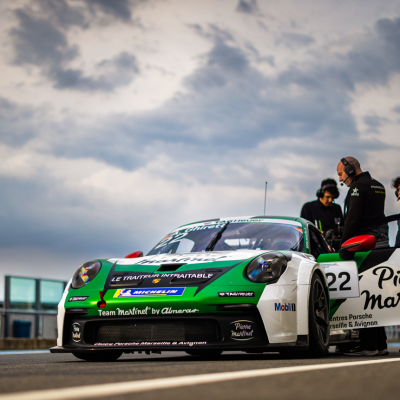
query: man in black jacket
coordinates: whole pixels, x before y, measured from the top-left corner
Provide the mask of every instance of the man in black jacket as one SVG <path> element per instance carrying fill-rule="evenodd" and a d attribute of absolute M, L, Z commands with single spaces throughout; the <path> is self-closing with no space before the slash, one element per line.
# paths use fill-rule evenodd
<path fill-rule="evenodd" d="M 377 241 L 377 248 L 388 246 L 388 225 L 378 226 L 380 220 L 384 219 L 385 191 L 384 186 L 379 182 L 371 177 L 368 171 L 363 172 L 358 161 L 352 157 L 346 157 L 339 162 L 337 169 L 339 180 L 348 186 L 349 190 L 345 200 L 345 209 L 344 216 L 345 222 L 342 243 L 351 238 L 358 235 L 367 234 L 375 236 Z M 353 171 L 350 176 L 346 174 L 346 165 L 354 168 L 347 168 L 347 171 Z"/>
<path fill-rule="evenodd" d="M 345 200 L 345 212 L 344 216 L 345 222 L 342 243 L 355 236 L 366 234 L 374 235 L 377 240 L 377 247 L 383 247 L 388 246 L 388 226 L 377 226 L 380 220 L 384 218 L 385 192 L 384 186 L 379 182 L 371 177 L 368 171 L 363 172 L 358 161 L 353 157 L 345 157 L 338 163 L 337 170 L 339 180 L 348 186 L 349 190 Z M 345 353 L 347 355 L 365 356 L 380 355 L 388 355 L 386 340 L 386 336 L 384 327 L 359 329 L 360 339 L 360 346 Z"/>
<path fill-rule="evenodd" d="M 317 228 L 324 234 L 329 230 L 336 229 L 340 226 L 343 226 L 343 217 L 340 205 L 334 203 L 334 200 L 339 197 L 339 192 L 336 181 L 330 177 L 321 182 L 321 188 L 317 191 L 316 195 L 318 199 L 304 204 L 301 211 L 300 217 L 308 220 L 314 223 Z"/>

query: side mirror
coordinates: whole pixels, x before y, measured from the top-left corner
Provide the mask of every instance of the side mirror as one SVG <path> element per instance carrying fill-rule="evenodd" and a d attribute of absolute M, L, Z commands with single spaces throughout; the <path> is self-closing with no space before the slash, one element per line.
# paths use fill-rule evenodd
<path fill-rule="evenodd" d="M 364 251 L 369 251 L 375 248 L 376 244 L 376 238 L 372 235 L 360 235 L 350 239 L 343 243 L 339 251 L 339 256 L 344 260 L 352 260 L 354 257 L 354 253 Z"/>
<path fill-rule="evenodd" d="M 141 251 L 136 251 L 131 253 L 124 257 L 127 258 L 136 258 L 143 257 L 143 252 Z"/>

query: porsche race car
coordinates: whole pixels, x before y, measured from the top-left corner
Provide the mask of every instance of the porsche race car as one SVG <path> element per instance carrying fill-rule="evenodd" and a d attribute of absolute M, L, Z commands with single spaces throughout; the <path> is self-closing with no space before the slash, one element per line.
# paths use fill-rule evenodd
<path fill-rule="evenodd" d="M 301 218 L 256 216 L 248 217 L 210 219 L 181 226 L 167 235 L 145 256 L 140 252 L 134 252 L 123 258 L 99 259 L 84 263 L 75 273 L 66 288 L 58 308 L 58 333 L 57 346 L 50 349 L 52 353 L 69 352 L 81 359 L 92 361 L 114 361 L 124 353 L 141 352 L 184 351 L 192 355 L 217 356 L 224 351 L 242 351 L 251 353 L 278 352 L 285 354 L 300 351 L 305 355 L 322 356 L 328 353 L 328 345 L 357 341 L 357 329 L 399 324 L 400 280 L 400 250 L 395 248 L 375 249 L 375 237 L 367 235 L 356 237 L 344 243 L 339 253 L 333 252 L 318 229 L 310 222 Z"/>

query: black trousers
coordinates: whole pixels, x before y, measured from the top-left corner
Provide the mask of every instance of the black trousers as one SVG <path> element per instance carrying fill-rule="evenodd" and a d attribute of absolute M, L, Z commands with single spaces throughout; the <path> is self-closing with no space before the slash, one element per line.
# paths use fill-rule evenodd
<path fill-rule="evenodd" d="M 361 343 L 360 343 L 363 348 L 367 350 L 378 350 L 380 351 L 387 348 L 386 342 L 387 338 L 384 327 L 379 327 L 375 328 L 367 328 L 359 330 L 359 336 Z"/>

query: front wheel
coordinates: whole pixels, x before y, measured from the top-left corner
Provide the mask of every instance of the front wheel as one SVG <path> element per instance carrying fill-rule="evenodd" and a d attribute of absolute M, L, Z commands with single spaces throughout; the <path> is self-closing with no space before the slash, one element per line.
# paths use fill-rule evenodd
<path fill-rule="evenodd" d="M 72 354 L 79 359 L 91 362 L 110 362 L 115 361 L 122 355 L 122 351 L 86 351 L 84 352 L 73 352 Z"/>
<path fill-rule="evenodd" d="M 327 291 L 320 276 L 315 272 L 311 281 L 309 299 L 309 355 L 312 357 L 320 357 L 328 354 L 328 348 L 330 331 L 329 320 L 329 301 Z"/>

